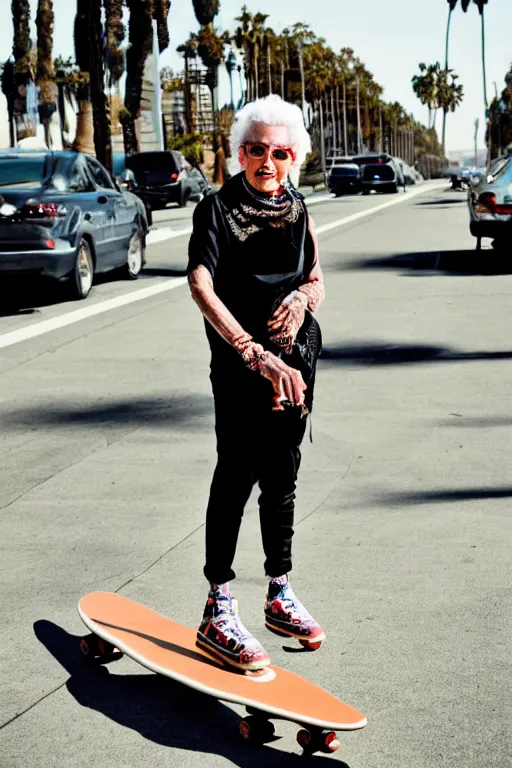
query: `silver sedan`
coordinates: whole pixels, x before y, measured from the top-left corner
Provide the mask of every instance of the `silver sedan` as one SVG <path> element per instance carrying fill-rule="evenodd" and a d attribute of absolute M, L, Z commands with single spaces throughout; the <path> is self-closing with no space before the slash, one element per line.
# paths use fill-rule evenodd
<path fill-rule="evenodd" d="M 512 245 L 512 154 L 498 158 L 492 162 L 487 170 L 482 173 L 472 174 L 468 196 L 468 201 L 470 216 L 470 233 L 477 238 L 477 249 L 481 248 L 481 238 L 486 237 L 493 238 L 493 247 L 502 250 L 506 249 L 510 250 Z"/>

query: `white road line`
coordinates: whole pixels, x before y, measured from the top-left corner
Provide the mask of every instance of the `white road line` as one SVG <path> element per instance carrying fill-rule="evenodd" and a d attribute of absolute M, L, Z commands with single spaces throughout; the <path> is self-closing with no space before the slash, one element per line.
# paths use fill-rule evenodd
<path fill-rule="evenodd" d="M 189 234 L 192 232 L 192 227 L 180 230 L 174 230 L 170 227 L 162 227 L 149 232 L 146 238 L 146 244 L 151 245 L 161 241 L 171 239 Z"/>
<path fill-rule="evenodd" d="M 138 290 L 134 290 L 127 294 L 104 301 L 91 304 L 83 308 L 46 320 L 34 323 L 26 327 L 9 332 L 0 335 L 0 349 L 28 340 L 86 319 L 174 289 L 186 283 L 187 278 L 171 278 L 152 286 Z M 399 196 L 393 200 L 335 221 L 317 228 L 317 234 L 321 234 L 357 220 L 371 215 L 394 205 L 405 202 L 422 193 L 439 189 L 441 185 L 431 185 Z M 185 230 L 180 230 L 171 236 L 175 237 L 185 234 Z"/>
<path fill-rule="evenodd" d="M 151 297 L 178 287 L 187 282 L 186 278 L 172 278 L 156 285 L 129 293 L 115 298 L 87 306 L 82 309 L 76 310 L 69 313 L 33 324 L 25 328 L 19 329 L 0 335 L 0 348 L 4 348 L 41 335 L 105 312 Z"/>
<path fill-rule="evenodd" d="M 321 234 L 363 218 L 377 212 L 398 204 L 403 203 L 419 195 L 428 191 L 437 190 L 446 186 L 446 181 L 442 184 L 431 185 L 427 187 L 421 187 L 416 190 L 403 193 L 392 200 L 346 217 L 329 223 L 316 228 L 316 233 Z"/>

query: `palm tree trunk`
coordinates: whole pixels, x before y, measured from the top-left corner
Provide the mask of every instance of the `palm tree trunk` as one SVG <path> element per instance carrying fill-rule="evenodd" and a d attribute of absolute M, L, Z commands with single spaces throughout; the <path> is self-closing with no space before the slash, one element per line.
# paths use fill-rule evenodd
<path fill-rule="evenodd" d="M 73 145 L 73 149 L 78 152 L 82 152 L 94 156 L 95 154 L 92 105 L 90 99 L 86 98 L 79 98 L 79 110 L 77 116 L 77 123 L 75 139 Z"/>
<path fill-rule="evenodd" d="M 259 54 L 257 43 L 254 47 L 254 99 L 259 99 L 259 61 L 258 63 Z"/>
<path fill-rule="evenodd" d="M 91 3 L 89 19 L 90 27 L 90 39 L 91 43 L 89 72 L 90 76 L 91 100 L 93 108 L 94 141 L 97 158 L 110 173 L 112 169 L 112 151 L 108 101 L 105 93 L 104 82 L 103 55 L 103 46 L 101 16 L 101 4 L 98 0 Z"/>
<path fill-rule="evenodd" d="M 445 146 L 446 146 L 445 142 L 446 136 L 446 128 L 447 110 L 443 109 L 442 135 L 442 147 L 443 155 L 447 154 L 446 153 Z"/>
<path fill-rule="evenodd" d="M 320 97 L 318 101 L 319 112 L 320 126 L 320 148 L 322 171 L 325 182 L 326 180 L 326 169 L 325 146 L 324 119 L 322 97 Z"/>
<path fill-rule="evenodd" d="M 482 54 L 482 63 L 483 83 L 484 99 L 485 109 L 488 110 L 487 83 L 486 66 L 485 25 L 485 19 L 484 10 L 482 7 L 481 16 L 481 32 Z"/>
<path fill-rule="evenodd" d="M 447 25 L 446 33 L 445 54 L 445 69 L 448 69 L 449 40 L 452 12 L 451 6 L 449 9 Z"/>
<path fill-rule="evenodd" d="M 331 88 L 330 98 L 331 114 L 332 138 L 332 152 L 335 156 L 337 147 L 337 137 L 336 124 L 334 110 L 334 90 L 335 89 Z"/>
<path fill-rule="evenodd" d="M 298 55 L 299 61 L 300 77 L 301 81 L 301 106 L 303 114 L 304 120 L 306 113 L 305 84 L 304 68 L 303 55 L 303 47 L 302 40 L 299 39 L 297 42 Z"/>
<path fill-rule="evenodd" d="M 339 85 L 336 85 L 336 92 L 335 90 L 336 95 L 335 99 L 336 109 L 336 115 L 337 131 L 338 141 L 341 146 L 341 141 L 342 131 L 340 115 L 340 98 Z"/>
<path fill-rule="evenodd" d="M 281 97 L 284 101 L 285 99 L 285 68 L 284 61 L 282 60 L 280 61 L 281 75 Z"/>
<path fill-rule="evenodd" d="M 348 140 L 347 121 L 347 115 L 346 92 L 346 83 L 343 79 L 343 131 L 344 151 L 345 155 L 349 154 Z"/>
<path fill-rule="evenodd" d="M 271 66 L 270 43 L 271 42 L 267 41 L 267 69 L 268 91 L 269 96 L 272 92 L 272 79 Z"/>
<path fill-rule="evenodd" d="M 360 154 L 362 153 L 362 144 L 361 125 L 360 102 L 360 83 L 359 78 L 356 74 L 356 100 L 357 122 L 357 153 Z"/>

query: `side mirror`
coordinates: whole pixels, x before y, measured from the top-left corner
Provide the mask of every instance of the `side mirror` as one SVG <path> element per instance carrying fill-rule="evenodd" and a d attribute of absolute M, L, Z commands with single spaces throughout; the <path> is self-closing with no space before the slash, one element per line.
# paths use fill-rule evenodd
<path fill-rule="evenodd" d="M 481 183 L 482 179 L 482 175 L 479 173 L 472 173 L 470 177 L 470 185 L 474 187 L 478 186 Z"/>

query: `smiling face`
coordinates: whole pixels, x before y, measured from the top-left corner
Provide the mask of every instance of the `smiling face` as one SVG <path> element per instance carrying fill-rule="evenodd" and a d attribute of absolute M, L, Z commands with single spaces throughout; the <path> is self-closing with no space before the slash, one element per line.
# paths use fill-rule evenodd
<path fill-rule="evenodd" d="M 245 171 L 248 182 L 258 191 L 269 194 L 277 192 L 281 186 L 285 184 L 295 158 L 295 154 L 291 148 L 288 130 L 285 126 L 277 126 L 254 122 L 251 129 L 250 138 L 238 151 L 239 162 Z"/>

